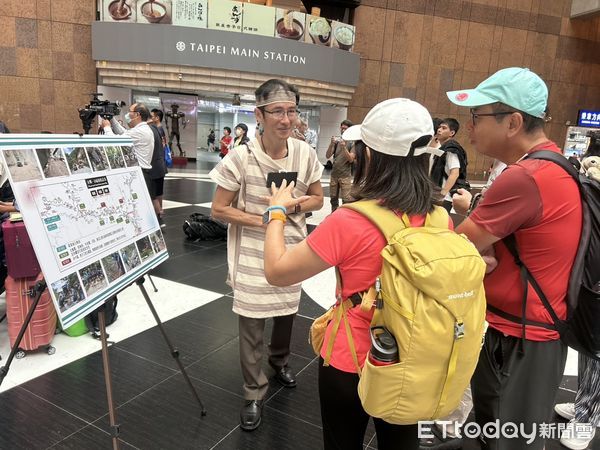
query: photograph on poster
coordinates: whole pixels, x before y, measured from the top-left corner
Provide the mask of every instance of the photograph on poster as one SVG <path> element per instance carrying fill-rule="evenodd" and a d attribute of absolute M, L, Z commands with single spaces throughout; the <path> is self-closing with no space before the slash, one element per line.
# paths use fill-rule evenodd
<path fill-rule="evenodd" d="M 332 30 L 331 24 L 331 20 L 323 17 L 308 15 L 306 15 L 306 25 L 305 42 L 325 46 L 330 46 Z"/>
<path fill-rule="evenodd" d="M 337 48 L 348 51 L 352 51 L 353 49 L 355 37 L 355 27 L 338 21 L 332 21 L 332 40 L 331 47 Z"/>
<path fill-rule="evenodd" d="M 121 149 L 126 166 L 127 167 L 132 167 L 137 166 L 139 165 L 137 159 L 132 146 L 122 146 Z"/>
<path fill-rule="evenodd" d="M 138 0 L 137 5 L 137 23 L 166 24 L 172 24 L 171 7 L 172 9 L 171 0 Z"/>
<path fill-rule="evenodd" d="M 118 252 L 115 252 L 102 258 L 101 262 L 104 268 L 108 280 L 110 284 L 125 274 L 125 268 Z"/>
<path fill-rule="evenodd" d="M 94 172 L 104 170 L 108 170 L 109 166 L 108 159 L 103 149 L 98 147 L 88 147 L 87 150 L 89 161 L 91 162 L 92 168 Z"/>
<path fill-rule="evenodd" d="M 150 238 L 154 252 L 158 253 L 166 249 L 166 244 L 163 237 L 162 232 L 159 230 L 150 235 Z"/>
<path fill-rule="evenodd" d="M 61 148 L 54 148 L 50 149 L 36 149 L 37 156 L 45 178 L 50 178 L 54 177 L 67 176 L 70 174 L 64 155 Z"/>
<path fill-rule="evenodd" d="M 276 20 L 275 33 L 276 37 L 294 40 L 304 40 L 303 38 L 305 30 L 304 30 L 306 22 L 306 14 L 297 11 L 278 8 L 276 12 Z"/>
<path fill-rule="evenodd" d="M 51 287 L 55 297 L 58 301 L 60 312 L 63 313 L 70 309 L 85 299 L 85 296 L 78 277 L 76 273 L 72 273 L 67 276 L 52 283 Z"/>
<path fill-rule="evenodd" d="M 133 243 L 121 249 L 120 252 L 126 271 L 128 272 L 140 265 L 141 261 L 138 253 L 136 245 Z"/>
<path fill-rule="evenodd" d="M 107 281 L 104 275 L 100 261 L 96 261 L 91 264 L 79 270 L 79 274 L 82 281 L 85 292 L 88 297 L 99 291 L 104 288 L 108 285 Z"/>
<path fill-rule="evenodd" d="M 39 166 L 33 149 L 28 149 L 24 150 L 3 150 L 4 157 L 13 182 L 18 182 L 43 179 L 42 173 Z"/>
<path fill-rule="evenodd" d="M 120 147 L 116 146 L 107 146 L 105 148 L 109 163 L 111 169 L 121 168 L 125 168 L 125 162 L 123 158 Z"/>
<path fill-rule="evenodd" d="M 137 10 L 137 0 L 103 0 L 102 17 L 102 21 L 129 22 L 136 22 Z"/>
<path fill-rule="evenodd" d="M 154 254 L 150 240 L 148 236 L 147 236 L 138 240 L 136 243 L 142 261 L 144 261 L 150 257 Z"/>
<path fill-rule="evenodd" d="M 72 174 L 92 173 L 91 167 L 86 154 L 85 148 L 79 147 L 65 147 L 64 150 L 66 156 L 67 162 Z"/>

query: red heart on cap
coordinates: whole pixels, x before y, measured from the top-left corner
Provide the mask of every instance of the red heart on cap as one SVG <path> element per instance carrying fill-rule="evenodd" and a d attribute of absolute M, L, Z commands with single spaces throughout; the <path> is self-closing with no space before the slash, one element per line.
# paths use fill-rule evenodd
<path fill-rule="evenodd" d="M 469 94 L 464 92 L 462 93 L 458 93 L 455 97 L 457 101 L 461 101 L 461 102 L 466 100 L 469 96 Z"/>

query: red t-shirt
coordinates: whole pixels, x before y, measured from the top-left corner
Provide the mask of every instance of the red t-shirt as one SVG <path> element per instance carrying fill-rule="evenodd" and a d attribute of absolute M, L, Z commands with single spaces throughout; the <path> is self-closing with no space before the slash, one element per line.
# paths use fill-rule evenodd
<path fill-rule="evenodd" d="M 220 147 L 220 153 L 224 155 L 228 154 L 229 149 L 229 145 L 230 145 L 233 139 L 233 137 L 229 135 L 227 136 L 223 136 L 220 141 L 221 146 Z"/>
<path fill-rule="evenodd" d="M 382 262 L 381 251 L 387 243 L 383 235 L 371 221 L 359 213 L 345 208 L 339 208 L 322 222 L 307 238 L 307 243 L 316 254 L 327 263 L 339 268 L 343 283 L 342 296 L 346 298 L 355 293 L 365 291 L 374 284 L 376 278 L 381 274 Z M 358 305 L 348 311 L 348 318 L 359 363 L 362 368 L 371 345 L 369 332 L 373 311 L 363 312 Z M 330 364 L 337 369 L 356 374 L 356 369 L 349 347 L 344 325 L 341 323 L 335 338 Z M 409 218 L 412 226 L 422 226 L 425 220 L 425 216 L 414 216 Z M 321 357 L 325 357 L 331 329 L 331 324 L 326 331 Z M 332 304 L 334 296 L 332 292 Z"/>
<path fill-rule="evenodd" d="M 470 216 L 470 220 L 501 240 L 514 232 L 521 259 L 528 268 L 560 318 L 566 318 L 566 293 L 570 274 L 580 239 L 582 223 L 582 210 L 578 186 L 568 173 L 554 163 L 541 160 L 526 159 L 509 166 L 494 182 L 486 193 L 484 198 Z M 522 316 L 523 287 L 518 267 L 502 240 L 493 245 L 498 263 L 497 268 L 485 277 L 486 298 L 489 304 L 518 317 Z M 531 285 L 528 290 L 527 319 L 551 324 L 552 320 Z M 521 337 L 522 325 L 504 319 L 488 311 L 487 320 L 492 327 L 510 336 Z M 538 327 L 526 327 L 526 338 L 535 341 L 554 340 L 560 338 L 557 332 Z M 529 153 L 541 150 L 549 150 L 560 153 L 560 149 L 550 140 L 531 149 Z"/>

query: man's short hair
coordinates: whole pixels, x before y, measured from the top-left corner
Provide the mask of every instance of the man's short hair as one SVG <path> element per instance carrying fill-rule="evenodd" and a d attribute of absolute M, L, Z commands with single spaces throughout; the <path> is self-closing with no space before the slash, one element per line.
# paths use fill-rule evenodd
<path fill-rule="evenodd" d="M 436 133 L 439 127 L 443 122 L 444 121 L 440 118 L 436 117 L 432 118 L 432 119 L 434 134 Z"/>
<path fill-rule="evenodd" d="M 446 124 L 451 131 L 454 131 L 454 136 L 458 133 L 460 126 L 460 125 L 457 119 L 453 118 L 445 118 L 440 122 L 440 126 L 442 124 Z M 436 130 L 435 130 L 433 131 L 438 131 Z M 438 127 L 439 129 L 439 124 Z"/>
<path fill-rule="evenodd" d="M 545 119 L 537 117 L 516 109 L 508 105 L 501 103 L 495 103 L 491 105 L 493 113 L 506 112 L 517 112 L 521 115 L 523 119 L 524 131 L 528 134 L 540 129 L 543 129 L 545 124 Z M 497 123 L 499 123 L 503 120 L 504 116 L 496 116 Z M 549 112 L 548 107 L 545 112 L 546 117 L 549 117 Z"/>
<path fill-rule="evenodd" d="M 354 125 L 350 120 L 346 119 L 341 122 L 340 126 L 344 126 L 344 125 L 348 127 L 348 128 Z"/>
<path fill-rule="evenodd" d="M 296 104 L 300 103 L 299 102 L 300 96 L 299 91 L 297 87 L 283 80 L 279 79 L 270 79 L 258 87 L 255 92 L 255 97 L 258 104 L 268 101 L 269 97 L 271 97 L 278 91 L 285 91 L 290 93 L 294 95 L 296 100 Z"/>
<path fill-rule="evenodd" d="M 231 134 L 231 130 L 232 131 L 230 127 L 226 126 L 223 128 L 223 129 L 227 131 L 228 131 L 229 134 Z"/>
<path fill-rule="evenodd" d="M 152 113 L 159 118 L 159 121 L 162 122 L 163 120 L 164 115 L 162 111 L 162 110 L 155 108 L 151 110 Z"/>
<path fill-rule="evenodd" d="M 147 122 L 150 117 L 150 113 L 148 109 L 145 104 L 141 103 L 136 103 L 134 109 L 135 112 L 139 113 L 142 121 Z"/>

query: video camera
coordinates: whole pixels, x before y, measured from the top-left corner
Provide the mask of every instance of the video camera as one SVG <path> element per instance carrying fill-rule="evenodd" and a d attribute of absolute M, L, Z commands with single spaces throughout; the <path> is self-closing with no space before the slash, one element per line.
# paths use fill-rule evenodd
<path fill-rule="evenodd" d="M 85 134 L 89 134 L 93 120 L 97 115 L 104 119 L 110 120 L 116 115 L 120 115 L 120 107 L 126 106 L 126 103 L 122 101 L 115 102 L 111 102 L 107 100 L 101 100 L 98 98 L 104 94 L 101 93 L 91 93 L 92 99 L 89 104 L 84 107 L 79 109 L 79 116 L 82 122 Z"/>

